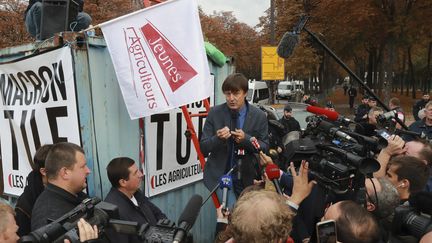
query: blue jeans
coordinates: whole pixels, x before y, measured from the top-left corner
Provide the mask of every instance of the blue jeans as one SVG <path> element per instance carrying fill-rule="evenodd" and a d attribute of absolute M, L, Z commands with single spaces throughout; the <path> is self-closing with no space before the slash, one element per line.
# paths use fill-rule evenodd
<path fill-rule="evenodd" d="M 26 28 L 30 35 L 34 37 L 38 40 L 40 40 L 41 19 L 42 11 L 42 2 L 35 2 L 29 10 L 26 15 L 25 22 Z M 68 29 L 68 30 L 73 31 L 79 31 L 85 29 L 90 25 L 92 20 L 91 18 L 87 13 L 83 12 L 79 12 L 77 16 L 77 20 L 76 21 L 71 23 Z"/>

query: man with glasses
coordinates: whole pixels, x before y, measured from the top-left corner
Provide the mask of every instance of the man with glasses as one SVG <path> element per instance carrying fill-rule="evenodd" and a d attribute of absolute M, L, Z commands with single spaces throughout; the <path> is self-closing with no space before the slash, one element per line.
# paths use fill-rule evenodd
<path fill-rule="evenodd" d="M 248 81 L 244 75 L 239 73 L 235 73 L 228 76 L 225 80 L 222 86 L 222 90 L 225 96 L 226 102 L 216 106 L 211 109 L 204 124 L 203 133 L 200 142 L 201 149 L 204 155 L 208 157 L 204 172 L 204 182 L 207 188 L 210 190 L 217 186 L 221 176 L 227 173 L 232 168 L 236 168 L 232 174 L 233 188 L 236 198 L 240 194 L 243 189 L 248 186 L 253 184 L 253 180 L 258 177 L 255 166 L 258 162 L 257 158 L 254 154 L 256 150 L 251 142 L 254 136 L 263 151 L 268 150 L 268 125 L 265 113 L 256 107 L 249 104 L 246 100 L 248 89 Z"/>

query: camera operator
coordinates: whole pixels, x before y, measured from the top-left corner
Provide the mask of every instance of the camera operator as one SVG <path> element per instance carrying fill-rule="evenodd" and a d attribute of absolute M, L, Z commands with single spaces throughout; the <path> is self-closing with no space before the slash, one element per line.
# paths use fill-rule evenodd
<path fill-rule="evenodd" d="M 56 220 L 79 205 L 87 196 L 82 190 L 86 187 L 86 177 L 91 173 L 87 165 L 84 150 L 76 144 L 66 142 L 62 142 L 53 145 L 48 154 L 46 159 L 45 166 L 48 183 L 45 189 L 37 199 L 32 211 L 31 228 L 35 230 L 47 224 L 49 219 Z"/>
<path fill-rule="evenodd" d="M 395 111 L 397 116 L 398 117 L 400 121 L 405 122 L 405 115 L 401 107 L 400 106 L 400 101 L 398 98 L 394 97 L 389 100 L 389 106 L 390 110 Z M 397 129 L 401 129 L 401 125 L 398 123 L 393 119 L 393 123 L 395 124 Z"/>
<path fill-rule="evenodd" d="M 367 115 L 367 121 L 358 123 L 355 129 L 355 132 L 365 136 L 373 136 L 376 134 L 375 131 L 377 128 L 377 116 L 381 114 L 383 114 L 383 110 L 379 107 L 373 106 L 369 111 Z"/>
<path fill-rule="evenodd" d="M 17 235 L 18 227 L 15 221 L 13 209 L 6 203 L 0 202 L 0 242 L 5 243 L 17 243 L 20 237 Z M 80 219 L 78 223 L 77 222 L 79 233 L 79 237 L 81 242 L 85 242 L 89 240 L 96 239 L 98 238 L 98 233 L 97 226 L 91 227 L 84 219 Z M 65 239 L 63 243 L 69 243 L 69 240 Z"/>
<path fill-rule="evenodd" d="M 423 190 L 429 177 L 430 173 L 429 169 L 425 163 L 419 159 L 411 156 L 396 156 L 388 163 L 387 168 L 386 176 L 398 190 L 401 201 L 402 203 L 406 203 L 411 193 L 419 192 Z"/>
<path fill-rule="evenodd" d="M 390 159 L 396 156 L 401 155 L 406 155 L 415 157 L 419 159 L 425 163 L 430 168 L 432 161 L 432 144 L 427 141 L 428 140 L 419 139 L 407 142 L 406 142 L 400 137 L 396 135 L 391 135 L 388 140 L 387 138 L 388 144 L 387 148 L 382 149 L 377 159 L 380 163 L 381 166 L 378 172 L 374 173 L 374 177 L 381 177 L 385 176 L 387 169 L 387 165 Z M 427 183 L 425 187 L 425 191 L 432 191 L 432 176 L 430 176 Z"/>
<path fill-rule="evenodd" d="M 149 201 L 139 189 L 143 178 L 143 175 L 132 158 L 122 157 L 112 159 L 107 167 L 107 174 L 112 186 L 110 191 L 105 199 L 105 201 L 118 206 L 119 212 L 119 219 L 124 220 L 137 222 L 141 224 L 147 223 L 154 227 L 159 220 L 167 218 L 158 207 Z M 112 242 L 131 243 L 135 242 L 140 243 L 139 236 L 116 233 L 107 229 L 106 234 L 108 239 Z"/>

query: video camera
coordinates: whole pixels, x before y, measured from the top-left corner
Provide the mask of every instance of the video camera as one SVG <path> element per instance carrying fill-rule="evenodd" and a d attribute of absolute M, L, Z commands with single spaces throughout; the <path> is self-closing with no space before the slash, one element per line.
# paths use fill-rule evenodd
<path fill-rule="evenodd" d="M 428 192 L 420 192 L 410 196 L 409 201 L 409 206 L 405 205 L 401 205 L 395 209 L 395 213 L 392 224 L 392 230 L 394 234 L 399 235 L 410 235 L 420 240 L 423 235 L 431 231 L 432 231 L 432 193 Z"/>
<path fill-rule="evenodd" d="M 84 218 L 90 225 L 97 225 L 99 231 L 112 230 L 117 233 L 136 235 L 142 242 L 149 243 L 154 243 L 191 242 L 192 237 L 188 232 L 192 227 L 199 213 L 202 202 L 202 197 L 198 195 L 194 195 L 190 200 L 183 211 L 178 221 L 177 228 L 174 223 L 167 219 L 161 220 L 154 226 L 147 224 L 149 223 L 141 224 L 137 222 L 118 220 L 119 216 L 117 206 L 106 202 L 102 202 L 98 197 L 86 199 L 80 204 L 60 218 L 32 232 L 28 236 L 23 236 L 20 240 L 21 243 L 63 243 L 64 239 L 68 239 L 72 243 L 76 243 L 80 242 L 77 223 L 80 218 Z"/>
<path fill-rule="evenodd" d="M 343 194 L 349 192 L 357 192 L 360 188 L 364 188 L 364 177 L 380 169 L 380 165 L 373 157 L 373 148 L 386 145 L 378 139 L 363 136 L 353 132 L 347 128 L 342 126 L 338 126 L 328 121 L 324 117 L 318 116 L 312 116 L 307 118 L 308 126 L 301 138 L 287 144 L 285 148 L 286 153 L 285 156 L 291 161 L 298 162 L 304 159 L 308 160 L 311 173 L 319 184 L 325 188 L 337 194 Z"/>

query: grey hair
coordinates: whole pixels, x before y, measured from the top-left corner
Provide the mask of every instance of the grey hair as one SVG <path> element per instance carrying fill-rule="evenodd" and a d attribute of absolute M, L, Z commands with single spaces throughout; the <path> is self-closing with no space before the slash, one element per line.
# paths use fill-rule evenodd
<path fill-rule="evenodd" d="M 392 215 L 395 209 L 400 203 L 400 199 L 399 194 L 395 186 L 386 178 L 382 177 L 377 179 L 381 186 L 381 191 L 377 192 L 378 203 L 377 205 L 376 199 L 374 194 L 370 195 L 370 200 L 371 198 L 372 203 L 379 208 L 372 213 L 380 219 L 386 218 Z"/>

